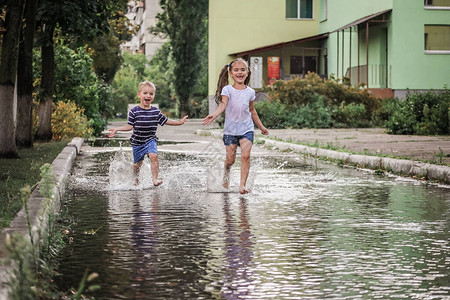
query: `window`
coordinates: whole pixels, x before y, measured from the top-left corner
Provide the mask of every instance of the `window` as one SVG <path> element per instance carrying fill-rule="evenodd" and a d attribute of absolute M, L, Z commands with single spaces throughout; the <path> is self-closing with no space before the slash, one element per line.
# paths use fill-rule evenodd
<path fill-rule="evenodd" d="M 295 19 L 312 19 L 313 17 L 313 0 L 286 0 L 286 18 Z"/>
<path fill-rule="evenodd" d="M 450 0 L 424 0 L 424 6 L 428 8 L 438 7 L 442 8 L 449 7 L 450 9 Z"/>
<path fill-rule="evenodd" d="M 424 46 L 426 53 L 450 53 L 450 25 L 425 25 L 424 36 Z"/>
<path fill-rule="evenodd" d="M 291 56 L 290 59 L 290 74 L 303 74 L 303 60 L 302 56 Z M 305 75 L 308 71 L 311 72 L 316 72 L 317 74 L 317 57 L 315 56 L 306 56 L 304 57 L 305 65 Z"/>

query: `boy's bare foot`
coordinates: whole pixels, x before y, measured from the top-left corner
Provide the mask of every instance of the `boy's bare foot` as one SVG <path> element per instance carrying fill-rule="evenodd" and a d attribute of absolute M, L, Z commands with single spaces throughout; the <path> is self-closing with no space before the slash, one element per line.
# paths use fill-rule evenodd
<path fill-rule="evenodd" d="M 139 178 L 136 178 L 134 184 L 134 186 L 138 186 L 139 184 Z"/>
<path fill-rule="evenodd" d="M 160 180 L 153 180 L 153 182 L 154 186 L 158 186 L 162 184 L 164 182 Z"/>
<path fill-rule="evenodd" d="M 249 193 L 249 190 L 244 187 L 243 187 L 241 188 L 240 189 L 240 194 L 245 194 Z"/>

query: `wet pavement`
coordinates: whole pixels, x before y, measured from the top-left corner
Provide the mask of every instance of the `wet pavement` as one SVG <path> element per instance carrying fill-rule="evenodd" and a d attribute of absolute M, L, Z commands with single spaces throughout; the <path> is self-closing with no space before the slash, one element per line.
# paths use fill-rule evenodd
<path fill-rule="evenodd" d="M 92 295 L 99 299 L 322 299 L 430 298 L 441 299 L 450 296 L 448 284 L 449 252 L 449 188 L 395 176 L 382 176 L 368 170 L 340 167 L 292 152 L 282 152 L 256 143 L 252 151 L 251 193 L 243 196 L 238 193 L 239 158 L 232 170 L 231 190 L 226 192 L 210 187 L 220 182 L 225 149 L 220 138 L 195 133 L 201 125 L 195 120 L 180 127 L 166 126 L 159 128 L 159 144 L 160 174 L 165 183 L 158 187 L 142 185 L 135 187 L 132 180 L 123 187 L 117 185 L 116 176 L 123 178 L 125 171 L 112 172 L 118 165 L 118 170 L 131 169 L 131 153 L 128 141 L 123 141 L 123 147 L 93 147 L 85 144 L 70 176 L 64 204 L 75 222 L 69 235 L 71 242 L 61 254 L 58 284 L 64 290 L 77 285 L 86 268 L 96 272 L 101 276 L 94 282 L 102 287 Z M 143 165 L 142 173 L 149 174 Z"/>
<path fill-rule="evenodd" d="M 269 134 L 268 138 L 311 146 L 348 152 L 366 155 L 383 155 L 400 158 L 450 166 L 450 136 L 428 136 L 406 135 L 393 135 L 387 134 L 385 129 L 381 128 L 358 128 L 356 129 L 269 129 Z M 198 130 L 212 130 L 216 132 L 221 132 L 221 129 L 216 125 L 202 126 L 199 119 L 188 120 L 183 126 L 167 126 L 159 127 L 157 134 L 162 140 L 182 140 L 186 141 L 199 140 L 209 140 L 205 137 L 200 136 L 195 132 Z M 123 121 L 108 124 L 108 128 L 118 126 L 127 122 Z M 121 132 L 116 136 L 129 137 L 130 133 L 125 133 Z M 258 129 L 254 133 L 259 134 Z"/>

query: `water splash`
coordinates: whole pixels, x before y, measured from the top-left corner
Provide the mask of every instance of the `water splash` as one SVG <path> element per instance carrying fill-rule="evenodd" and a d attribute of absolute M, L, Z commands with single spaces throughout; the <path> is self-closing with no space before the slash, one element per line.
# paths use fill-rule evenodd
<path fill-rule="evenodd" d="M 207 168 L 206 183 L 207 191 L 211 193 L 239 193 L 240 177 L 240 166 L 234 167 L 231 169 L 229 181 L 229 189 L 223 187 L 224 169 L 223 162 L 217 162 Z M 256 168 L 251 168 L 248 177 L 246 187 L 250 190 L 252 190 L 254 185 L 255 179 L 257 173 Z"/>
<path fill-rule="evenodd" d="M 147 157 L 144 162 L 140 169 L 139 176 L 139 180 L 137 185 L 136 182 L 136 177 L 134 173 L 133 164 L 133 157 L 132 152 L 121 149 L 117 151 L 109 166 L 109 190 L 124 190 L 145 189 L 153 187 L 150 163 Z"/>

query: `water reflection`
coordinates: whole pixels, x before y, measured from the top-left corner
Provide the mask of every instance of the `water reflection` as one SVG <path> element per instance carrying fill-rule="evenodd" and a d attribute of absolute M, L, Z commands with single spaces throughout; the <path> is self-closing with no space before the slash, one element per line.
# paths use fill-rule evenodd
<path fill-rule="evenodd" d="M 151 289 L 151 282 L 148 278 L 154 278 L 158 272 L 159 268 L 158 246 L 159 242 L 158 235 L 158 214 L 159 196 L 156 192 L 152 198 L 148 208 L 142 207 L 138 197 L 129 200 L 133 203 L 133 212 L 132 210 L 133 221 L 130 227 L 130 233 L 133 244 L 132 249 L 132 256 L 134 260 L 132 264 L 130 283 L 136 292 L 134 297 L 140 299 L 144 299 L 147 294 L 146 291 Z"/>
<path fill-rule="evenodd" d="M 228 194 L 223 194 L 223 210 L 225 222 L 225 240 L 224 238 L 226 263 L 224 266 L 225 271 L 223 280 L 224 284 L 221 290 L 222 295 L 224 299 L 241 299 L 249 294 L 251 286 L 251 266 L 253 254 L 252 246 L 253 245 L 248 212 L 247 201 L 243 196 L 239 200 L 239 223 L 236 222 L 230 208 L 230 198 Z"/>

